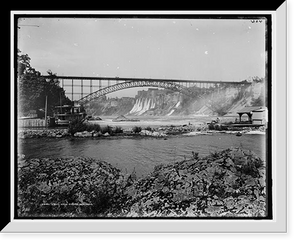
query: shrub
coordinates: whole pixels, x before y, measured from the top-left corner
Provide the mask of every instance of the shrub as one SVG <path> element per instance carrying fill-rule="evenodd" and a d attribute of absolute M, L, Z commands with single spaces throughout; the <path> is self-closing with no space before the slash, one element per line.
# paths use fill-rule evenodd
<path fill-rule="evenodd" d="M 123 129 L 122 128 L 117 126 L 114 130 L 114 133 L 123 133 Z"/>
<path fill-rule="evenodd" d="M 96 124 L 92 124 L 88 123 L 87 125 L 86 123 L 86 131 L 90 131 L 88 132 L 94 131 L 99 132 L 101 130 L 100 125 Z"/>
<path fill-rule="evenodd" d="M 71 121 L 68 127 L 68 131 L 72 136 L 77 132 L 81 132 L 86 130 L 87 126 L 84 122 L 84 119 L 75 119 Z"/>
<path fill-rule="evenodd" d="M 209 130 L 215 130 L 214 124 L 209 124 L 208 127 Z"/>
<path fill-rule="evenodd" d="M 216 124 L 212 124 L 212 123 L 208 125 L 208 129 L 211 130 L 218 130 L 219 131 L 228 130 L 228 127 L 224 125 Z"/>
<path fill-rule="evenodd" d="M 199 158 L 199 153 L 197 152 L 192 151 L 192 153 L 193 159 L 198 160 Z"/>
<path fill-rule="evenodd" d="M 145 129 L 145 130 L 150 131 L 152 131 L 152 128 L 149 126 L 148 125 Z"/>
<path fill-rule="evenodd" d="M 141 132 L 142 128 L 138 126 L 134 126 L 132 129 L 132 130 L 134 133 L 138 133 Z"/>
<path fill-rule="evenodd" d="M 100 131 L 101 131 L 102 134 L 109 133 L 111 135 L 113 132 L 112 127 L 108 125 L 107 126 L 101 127 Z"/>
<path fill-rule="evenodd" d="M 228 127 L 224 125 L 220 125 L 220 129 L 223 130 L 228 130 Z"/>
<path fill-rule="evenodd" d="M 221 130 L 221 126 L 217 124 L 215 125 L 214 126 L 215 130 L 219 130 L 217 131 Z"/>
<path fill-rule="evenodd" d="M 100 125 L 96 124 L 85 123 L 84 120 L 85 119 L 74 119 L 74 121 L 73 119 L 69 125 L 68 130 L 68 132 L 72 135 L 73 135 L 77 132 L 90 131 L 88 132 L 95 131 L 100 132 Z"/>

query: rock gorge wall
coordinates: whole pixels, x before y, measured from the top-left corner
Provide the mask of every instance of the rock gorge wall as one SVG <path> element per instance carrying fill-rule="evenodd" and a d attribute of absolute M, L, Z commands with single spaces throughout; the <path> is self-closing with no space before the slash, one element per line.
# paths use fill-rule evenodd
<path fill-rule="evenodd" d="M 100 98 L 95 100 L 86 105 L 85 104 L 86 111 L 88 115 L 103 116 L 115 116 L 124 115 L 128 113 L 133 107 L 135 104 L 135 98 L 126 97 L 120 98 L 112 98 L 102 97 Z"/>
<path fill-rule="evenodd" d="M 150 88 L 147 90 L 139 91 L 135 98 L 101 98 L 90 103 L 87 108 L 87 113 L 93 115 L 115 115 L 144 116 L 174 116 L 178 115 L 213 116 L 233 115 L 242 108 L 246 106 L 266 106 L 265 87 L 264 81 L 254 82 L 249 86 L 236 87 L 227 85 L 222 88 L 216 89 L 218 88 L 201 89 L 196 87 L 187 88 L 187 93 L 182 93 L 166 90 L 154 89 Z"/>
<path fill-rule="evenodd" d="M 180 92 L 175 92 L 167 90 L 149 89 L 146 91 L 139 91 L 134 105 L 128 114 L 131 115 L 150 115 L 154 116 L 159 115 L 170 115 L 176 111 L 180 111 L 181 107 L 180 106 L 183 97 Z"/>

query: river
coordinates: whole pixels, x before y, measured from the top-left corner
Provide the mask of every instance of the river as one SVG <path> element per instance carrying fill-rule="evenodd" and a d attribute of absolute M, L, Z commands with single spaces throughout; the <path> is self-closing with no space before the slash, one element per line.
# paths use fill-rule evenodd
<path fill-rule="evenodd" d="M 240 148 L 251 150 L 265 161 L 266 151 L 265 145 L 266 139 L 265 135 L 259 135 L 244 134 L 239 137 L 233 134 L 219 133 L 215 133 L 211 135 L 185 136 L 171 136 L 166 139 L 162 138 L 109 138 L 105 139 L 101 138 L 63 138 L 57 139 L 49 138 L 19 139 L 19 153 L 25 155 L 25 158 L 40 158 L 45 157 L 50 158 L 54 158 L 70 156 L 85 156 L 109 162 L 114 166 L 126 173 L 131 173 L 134 169 L 139 177 L 143 176 L 152 171 L 155 165 L 162 164 L 168 164 L 183 160 L 192 157 L 192 151 L 199 153 L 199 157 L 205 156 L 213 152 L 232 147 L 242 147 Z"/>

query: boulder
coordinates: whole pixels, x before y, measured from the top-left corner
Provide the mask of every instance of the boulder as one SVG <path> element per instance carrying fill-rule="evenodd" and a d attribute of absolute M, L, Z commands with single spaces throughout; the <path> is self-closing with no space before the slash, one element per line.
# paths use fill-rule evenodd
<path fill-rule="evenodd" d="M 152 132 L 147 130 L 142 130 L 140 133 L 140 135 L 148 136 L 152 136 Z"/>
<path fill-rule="evenodd" d="M 87 131 L 82 131 L 84 132 L 77 132 L 73 135 L 76 137 L 92 137 L 93 135 L 93 134 Z"/>
<path fill-rule="evenodd" d="M 87 131 L 84 131 L 82 134 L 83 137 L 92 137 L 93 135 L 94 134 Z"/>
<path fill-rule="evenodd" d="M 62 158 L 52 158 L 30 159 L 22 161 L 18 159 L 18 208 L 17 212 L 19 216 L 26 218 L 27 217 L 59 217 L 63 215 L 65 217 L 86 215 L 91 217 L 95 214 L 105 216 L 109 213 L 113 213 L 123 205 L 119 200 L 123 200 L 122 196 L 125 179 L 120 170 L 107 163 L 90 158 L 82 157 L 67 157 Z M 56 206 L 56 204 L 68 204 L 68 206 Z M 102 199 L 105 199 L 105 206 L 102 205 Z M 47 200 L 47 205 L 44 204 Z"/>
<path fill-rule="evenodd" d="M 152 136 L 157 137 L 166 137 L 167 135 L 163 132 L 156 132 L 156 131 L 152 133 Z"/>
<path fill-rule="evenodd" d="M 82 136 L 82 132 L 76 132 L 74 135 L 74 137 L 81 137 Z"/>
<path fill-rule="evenodd" d="M 156 166 L 153 172 L 146 176 L 138 180 L 132 186 L 128 194 L 131 198 L 129 214 L 126 216 L 143 216 L 148 217 L 152 216 L 175 217 L 181 216 L 198 217 L 264 217 L 267 213 L 266 205 L 265 182 L 266 178 L 262 170 L 265 170 L 263 163 L 255 154 L 239 149 L 233 148 L 214 153 L 206 157 L 200 158 L 194 158 L 169 165 L 164 165 Z M 233 165 L 235 170 L 231 170 Z"/>
<path fill-rule="evenodd" d="M 101 132 L 95 132 L 91 135 L 94 137 L 98 137 L 102 135 Z"/>

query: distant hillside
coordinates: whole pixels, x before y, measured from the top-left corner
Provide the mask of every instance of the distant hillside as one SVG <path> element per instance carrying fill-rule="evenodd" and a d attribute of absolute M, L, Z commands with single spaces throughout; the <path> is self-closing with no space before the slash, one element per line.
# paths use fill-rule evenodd
<path fill-rule="evenodd" d="M 236 87 L 229 85 L 223 85 L 222 88 L 217 88 L 201 89 L 197 87 L 187 88 L 185 92 L 181 93 L 168 90 L 149 89 L 147 90 L 139 91 L 137 96 L 134 98 L 127 98 L 108 99 L 105 97 L 96 100 L 90 103 L 87 108 L 88 114 L 95 115 L 111 115 L 156 116 L 185 115 L 210 116 L 212 115 L 219 116 L 235 114 L 237 111 L 246 106 L 265 106 L 265 81 L 261 79 L 255 81 L 249 86 Z"/>

